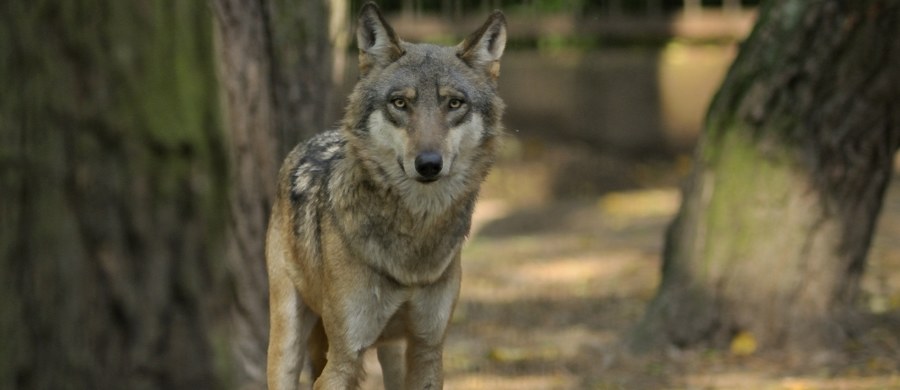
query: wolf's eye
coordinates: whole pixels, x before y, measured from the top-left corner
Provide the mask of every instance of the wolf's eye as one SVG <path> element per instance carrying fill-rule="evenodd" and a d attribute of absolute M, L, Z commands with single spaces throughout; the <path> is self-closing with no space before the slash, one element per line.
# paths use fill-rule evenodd
<path fill-rule="evenodd" d="M 391 100 L 391 104 L 396 108 L 402 110 L 403 110 L 407 107 L 407 103 L 405 99 L 401 98 L 395 98 Z"/>
<path fill-rule="evenodd" d="M 463 103 L 462 99 L 452 98 L 454 99 L 450 99 L 448 103 L 448 107 L 451 109 L 457 109 L 461 107 Z"/>

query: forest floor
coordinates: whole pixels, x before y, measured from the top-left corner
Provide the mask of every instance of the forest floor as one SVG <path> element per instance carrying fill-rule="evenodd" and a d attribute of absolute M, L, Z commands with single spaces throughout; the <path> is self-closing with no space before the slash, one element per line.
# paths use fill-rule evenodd
<path fill-rule="evenodd" d="M 540 151 L 541 159 L 520 158 L 502 162 L 489 179 L 476 211 L 474 231 L 463 255 L 464 276 L 461 295 L 447 338 L 445 354 L 446 389 L 900 389 L 900 180 L 895 179 L 887 196 L 863 284 L 870 327 L 851 342 L 834 347 L 840 353 L 823 353 L 801 358 L 755 352 L 752 337 L 734 341 L 730 349 L 667 350 L 645 355 L 634 355 L 622 344 L 641 317 L 660 280 L 660 259 L 664 230 L 678 208 L 680 193 L 676 186 L 689 168 L 689 162 L 647 163 L 595 161 L 598 157 L 577 148 Z M 378 361 L 369 355 L 367 388 L 381 388 Z M 604 171 L 613 187 L 605 188 L 593 180 Z"/>

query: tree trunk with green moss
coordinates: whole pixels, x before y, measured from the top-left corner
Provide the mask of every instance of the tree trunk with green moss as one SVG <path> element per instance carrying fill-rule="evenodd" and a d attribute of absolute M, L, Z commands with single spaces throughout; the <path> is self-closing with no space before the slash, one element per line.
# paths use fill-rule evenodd
<path fill-rule="evenodd" d="M 0 304 L 0 389 L 191 389 L 227 387 L 228 342 L 221 314 L 226 299 L 220 249 L 226 203 L 225 156 L 221 138 L 211 32 L 211 16 L 205 2 L 169 0 L 127 1 L 107 0 L 49 1 L 5 1 L 0 10 L 0 81 L 4 91 L 0 104 Z"/>
<path fill-rule="evenodd" d="M 894 155 L 900 145 L 900 38 L 900 3 L 890 0 L 842 1 L 779 0 L 763 3 L 756 27 L 743 46 L 711 106 L 680 211 L 667 232 L 663 263 L 663 281 L 634 339 L 640 349 L 668 344 L 680 346 L 722 346 L 744 331 L 762 347 L 798 349 L 831 345 L 853 334 L 849 320 L 859 299 L 859 283 L 884 193 L 892 174 Z"/>

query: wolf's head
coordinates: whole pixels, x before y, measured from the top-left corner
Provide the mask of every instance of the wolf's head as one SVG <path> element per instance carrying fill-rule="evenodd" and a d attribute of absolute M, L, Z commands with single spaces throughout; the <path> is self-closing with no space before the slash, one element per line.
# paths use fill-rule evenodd
<path fill-rule="evenodd" d="M 506 44 L 506 22 L 502 13 L 496 10 L 480 28 L 456 46 L 406 43 L 398 37 L 373 3 L 368 3 L 362 7 L 358 22 L 357 39 L 359 51 L 360 79 L 350 98 L 345 125 L 350 131 L 351 147 L 380 180 L 418 196 L 439 192 L 450 196 L 468 188 L 476 188 L 486 174 L 492 160 L 497 137 L 501 130 L 500 119 L 504 106 L 496 91 L 500 59 Z"/>

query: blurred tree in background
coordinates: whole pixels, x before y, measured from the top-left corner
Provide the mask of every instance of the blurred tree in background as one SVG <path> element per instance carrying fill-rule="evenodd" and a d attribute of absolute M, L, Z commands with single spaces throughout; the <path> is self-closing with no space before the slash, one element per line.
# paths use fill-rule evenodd
<path fill-rule="evenodd" d="M 900 3 L 885 0 L 841 1 L 778 0 L 763 3 L 755 30 L 743 45 L 709 111 L 695 163 L 678 216 L 669 227 L 664 254 L 663 282 L 645 317 L 636 341 L 644 347 L 668 343 L 679 346 L 724 345 L 741 333 L 765 348 L 780 347 L 806 352 L 853 335 L 854 308 L 858 303 L 860 278 L 865 268 L 867 253 L 900 140 L 900 39 Z"/>
<path fill-rule="evenodd" d="M 66 2 L 14 1 L 0 5 L 0 81 L 10 92 L 0 100 L 0 233 L 0 331 L 0 388 L 75 389 L 262 388 L 267 326 L 267 296 L 263 250 L 264 234 L 277 170 L 284 153 L 300 140 L 326 127 L 325 117 L 332 81 L 332 62 L 344 55 L 345 25 L 345 1 L 310 2 L 218 0 L 207 2 L 164 0 L 137 1 L 83 0 Z"/>
<path fill-rule="evenodd" d="M 277 173 L 283 158 L 298 142 L 326 128 L 325 116 L 331 96 L 333 62 L 339 62 L 347 45 L 346 4 L 344 0 L 301 1 L 273 0 L 212 0 L 219 39 L 217 43 L 222 86 L 224 90 L 230 173 L 229 218 L 227 222 L 226 257 L 233 283 L 232 308 L 231 313 L 234 335 L 233 347 L 238 367 L 236 379 L 240 388 L 264 388 L 266 353 L 268 334 L 268 290 L 264 257 L 265 234 L 276 185 Z"/>
<path fill-rule="evenodd" d="M 0 6 L 0 82 L 7 91 L 0 102 L 0 215 L 0 296 L 0 389 L 207 388 L 224 384 L 225 368 L 217 358 L 228 343 L 224 323 L 216 317 L 224 302 L 224 270 L 219 259 L 226 201 L 226 157 L 223 152 L 213 54 L 211 17 L 206 3 L 171 0 L 128 2 L 110 0 L 76 1 L 9 1 Z"/>

